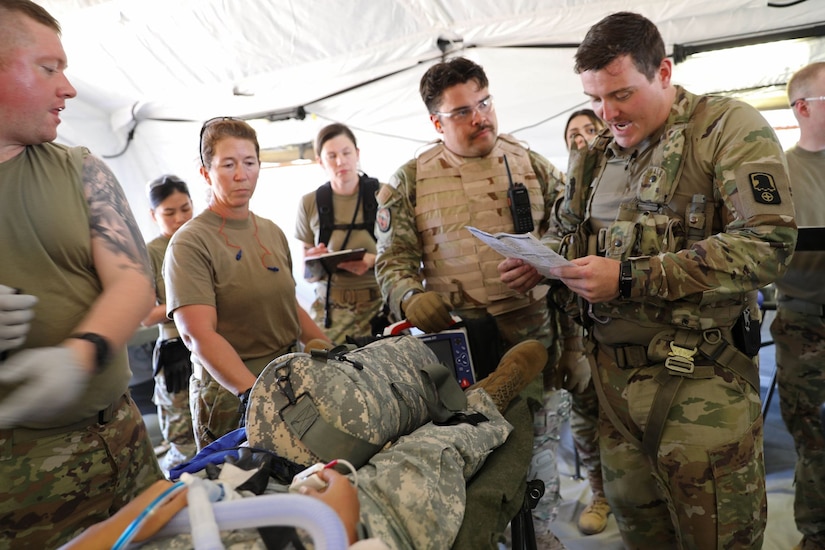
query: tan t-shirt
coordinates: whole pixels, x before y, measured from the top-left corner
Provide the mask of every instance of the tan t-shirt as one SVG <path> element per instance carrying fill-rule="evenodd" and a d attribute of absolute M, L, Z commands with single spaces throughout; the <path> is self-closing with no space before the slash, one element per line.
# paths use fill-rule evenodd
<path fill-rule="evenodd" d="M 28 147 L 21 154 L 0 164 L 0 204 L 3 208 L 0 225 L 0 283 L 39 297 L 34 309 L 35 315 L 24 345 L 10 353 L 29 348 L 58 346 L 83 319 L 102 292 L 102 285 L 95 269 L 91 249 L 91 236 L 88 203 L 84 193 L 81 172 L 83 159 L 89 154 L 89 150 L 47 143 Z M 47 424 L 26 422 L 22 426 L 32 428 L 50 428 L 64 426 L 95 415 L 125 393 L 131 376 L 125 346 L 113 350 L 113 358 L 103 371 L 91 378 L 83 394 L 60 419 Z M 62 365 L 56 364 L 48 367 L 58 369 Z"/>
<path fill-rule="evenodd" d="M 811 152 L 795 146 L 786 151 L 797 226 L 801 227 L 810 226 L 825 227 L 825 160 L 825 151 Z M 825 304 L 825 287 L 822 283 L 822 277 L 825 272 L 825 251 L 803 251 L 794 253 L 789 267 L 785 275 L 775 283 L 780 294 L 821 304 Z"/>
<path fill-rule="evenodd" d="M 315 246 L 320 232 L 320 222 L 314 191 L 303 196 L 299 205 L 296 221 L 295 237 L 302 242 Z M 358 212 L 354 223 L 364 223 L 364 212 L 363 205 L 359 205 L 359 194 L 347 195 L 340 195 L 332 192 L 334 221 L 335 225 L 352 223 L 354 213 L 357 205 Z M 337 288 L 344 288 L 357 289 L 377 287 L 377 283 L 375 279 L 374 269 L 370 269 L 365 274 L 360 276 L 346 271 L 340 270 L 333 274 L 332 285 Z M 359 229 L 353 229 L 346 244 L 346 249 L 363 248 L 369 253 L 376 254 L 376 242 L 367 230 Z M 331 251 L 341 250 L 347 231 L 337 229 L 332 231 L 327 247 Z"/>
<path fill-rule="evenodd" d="M 300 332 L 291 258 L 286 238 L 280 228 L 271 221 L 252 214 L 245 220 L 227 220 L 207 209 L 178 230 L 170 241 L 163 265 L 167 304 L 167 312 L 170 317 L 176 309 L 189 305 L 207 305 L 217 308 L 217 332 L 229 342 L 244 361 L 271 356 L 296 340 Z"/>
<path fill-rule="evenodd" d="M 163 278 L 162 266 L 166 250 L 168 246 L 170 238 L 163 235 L 160 235 L 147 244 L 147 250 L 154 277 L 156 296 L 156 304 L 161 305 L 166 303 L 165 284 Z M 175 323 L 170 319 L 161 325 L 161 340 L 172 338 L 179 336 Z"/>

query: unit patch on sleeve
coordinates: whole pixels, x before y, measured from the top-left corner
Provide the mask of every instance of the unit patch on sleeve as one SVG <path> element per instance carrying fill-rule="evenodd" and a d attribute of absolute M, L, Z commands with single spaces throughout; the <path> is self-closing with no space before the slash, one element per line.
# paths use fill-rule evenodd
<path fill-rule="evenodd" d="M 382 207 L 377 211 L 376 216 L 376 224 L 378 228 L 381 232 L 386 232 L 390 229 L 391 223 L 391 213 L 388 207 Z"/>
<path fill-rule="evenodd" d="M 751 172 L 749 178 L 755 202 L 763 204 L 777 205 L 781 203 L 781 198 L 772 174 L 764 172 Z"/>

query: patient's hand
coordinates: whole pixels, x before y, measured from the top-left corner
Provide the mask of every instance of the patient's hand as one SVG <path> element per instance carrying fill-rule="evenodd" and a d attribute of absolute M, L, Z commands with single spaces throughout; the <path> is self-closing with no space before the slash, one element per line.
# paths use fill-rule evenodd
<path fill-rule="evenodd" d="M 357 489 L 352 485 L 347 477 L 331 469 L 325 469 L 316 474 L 329 485 L 321 491 L 304 486 L 300 488 L 300 493 L 317 498 L 332 508 L 338 515 L 344 525 L 351 545 L 357 541 L 357 527 L 360 517 L 360 506 L 357 494 Z"/>

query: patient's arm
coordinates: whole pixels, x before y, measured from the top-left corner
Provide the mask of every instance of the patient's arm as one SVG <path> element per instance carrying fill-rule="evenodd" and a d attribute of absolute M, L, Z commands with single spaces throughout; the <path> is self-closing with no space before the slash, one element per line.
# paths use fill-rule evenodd
<path fill-rule="evenodd" d="M 90 550 L 107 550 L 111 548 L 123 532 L 136 517 L 157 497 L 173 484 L 167 480 L 159 480 L 144 491 L 113 516 L 106 520 L 98 523 L 87 529 L 80 535 L 61 548 L 61 550 L 77 549 Z M 161 529 L 179 511 L 187 505 L 185 489 L 157 508 L 146 520 L 133 542 L 141 541 L 151 536 Z"/>

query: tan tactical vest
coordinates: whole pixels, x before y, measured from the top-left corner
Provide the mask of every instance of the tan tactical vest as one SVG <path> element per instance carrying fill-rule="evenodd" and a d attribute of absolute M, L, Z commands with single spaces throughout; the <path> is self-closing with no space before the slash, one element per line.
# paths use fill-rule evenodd
<path fill-rule="evenodd" d="M 423 266 L 428 289 L 437 291 L 448 300 L 455 310 L 485 308 L 494 315 L 522 308 L 540 297 L 534 291 L 533 296 L 525 296 L 509 289 L 500 281 L 497 265 L 503 260 L 502 256 L 471 235 L 464 226 L 473 226 L 491 233 L 515 231 L 508 201 L 509 180 L 503 159 L 506 154 L 513 183 L 523 183 L 529 192 L 532 215 L 537 238 L 544 214 L 544 201 L 541 189 L 527 150 L 510 136 L 500 135 L 493 150 L 483 158 L 466 159 L 453 154 L 442 143 L 418 156 L 416 172 L 415 223 L 423 244 Z"/>

